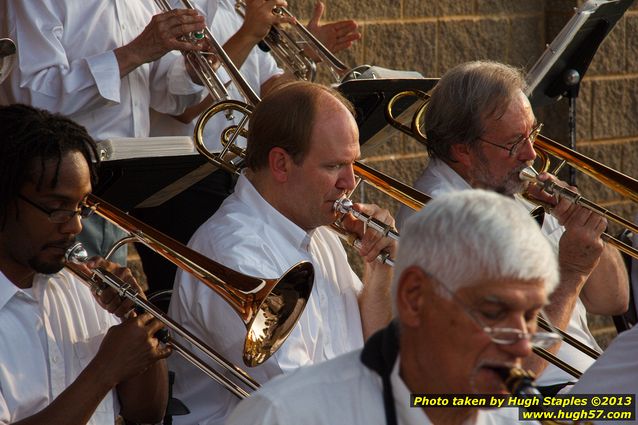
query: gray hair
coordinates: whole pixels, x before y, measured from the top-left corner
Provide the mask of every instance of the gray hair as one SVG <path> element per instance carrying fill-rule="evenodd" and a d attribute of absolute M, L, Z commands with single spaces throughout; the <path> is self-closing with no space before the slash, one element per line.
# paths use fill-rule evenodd
<path fill-rule="evenodd" d="M 453 292 L 463 287 L 472 286 L 485 279 L 502 279 L 543 280 L 548 294 L 553 291 L 559 280 L 557 255 L 535 221 L 521 204 L 513 199 L 493 192 L 476 189 L 460 191 L 444 195 L 431 201 L 419 212 L 408 219 L 403 228 L 394 273 L 393 294 L 396 298 L 397 285 L 403 271 L 412 266 L 416 266 L 437 279 Z"/>
<path fill-rule="evenodd" d="M 525 80 L 520 70 L 504 64 L 492 61 L 475 61 L 458 65 L 445 73 L 431 92 L 431 96 L 421 124 L 427 139 L 427 149 L 430 156 L 451 161 L 450 149 L 453 144 L 465 144 L 471 146 L 478 144 L 477 140 L 483 133 L 485 120 L 492 117 L 499 117 L 505 112 L 509 104 L 525 87 Z"/>

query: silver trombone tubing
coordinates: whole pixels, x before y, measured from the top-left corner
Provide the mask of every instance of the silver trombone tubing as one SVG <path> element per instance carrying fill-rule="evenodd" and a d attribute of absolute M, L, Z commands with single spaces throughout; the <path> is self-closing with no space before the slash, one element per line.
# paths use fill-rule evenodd
<path fill-rule="evenodd" d="M 575 204 L 583 207 L 597 214 L 630 230 L 635 234 L 638 233 L 638 225 L 614 213 L 594 202 L 582 196 L 578 193 L 565 187 L 563 187 L 552 181 L 541 181 L 537 179 L 538 174 L 533 167 L 527 167 L 518 174 L 521 180 L 537 184 L 546 192 L 566 199 Z M 626 254 L 638 259 L 638 249 L 615 238 L 607 233 L 600 235 L 603 240 Z M 533 198 L 526 197 L 529 201 L 537 203 Z"/>
<path fill-rule="evenodd" d="M 346 198 L 342 198 L 334 202 L 333 209 L 337 212 L 345 214 L 349 213 L 355 218 L 365 223 L 365 225 L 382 234 L 383 237 L 388 237 L 398 242 L 401 236 L 390 226 L 375 219 L 367 214 L 354 210 L 350 199 Z M 567 333 L 551 325 L 543 318 L 539 314 L 538 319 L 539 326 L 548 331 L 559 333 L 565 342 L 586 354 L 595 359 L 600 355 L 597 351 L 581 342 Z M 581 376 L 582 372 L 560 359 L 556 356 L 545 349 L 534 347 L 533 349 L 534 353 L 571 375 L 577 378 Z M 342 239 L 355 248 L 360 248 L 361 242 L 356 235 L 352 234 L 336 224 L 332 224 L 331 229 Z M 390 258 L 389 253 L 381 253 L 375 258 L 378 262 L 394 267 L 394 260 Z"/>

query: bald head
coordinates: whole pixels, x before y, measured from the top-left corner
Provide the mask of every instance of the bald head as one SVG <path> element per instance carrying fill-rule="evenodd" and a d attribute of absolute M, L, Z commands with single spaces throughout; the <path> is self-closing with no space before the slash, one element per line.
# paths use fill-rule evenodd
<path fill-rule="evenodd" d="M 331 88 L 312 83 L 299 81 L 286 84 L 279 87 L 265 97 L 256 108 L 251 118 L 246 155 L 246 165 L 254 171 L 267 167 L 268 163 L 268 154 L 272 148 L 279 147 L 287 151 L 297 164 L 301 164 L 310 150 L 310 142 L 312 133 L 319 111 L 326 111 L 344 109 L 354 116 L 354 109 L 351 103 L 340 94 Z"/>

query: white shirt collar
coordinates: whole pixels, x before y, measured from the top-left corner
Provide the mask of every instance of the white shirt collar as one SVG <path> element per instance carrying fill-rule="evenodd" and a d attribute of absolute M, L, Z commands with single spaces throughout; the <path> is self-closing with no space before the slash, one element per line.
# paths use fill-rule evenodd
<path fill-rule="evenodd" d="M 307 232 L 291 221 L 265 200 L 248 179 L 243 172 L 239 178 L 235 187 L 235 193 L 237 197 L 257 214 L 261 214 L 265 223 L 273 227 L 276 232 L 281 234 L 295 246 L 304 251 L 307 251 L 312 235 L 314 231 Z"/>

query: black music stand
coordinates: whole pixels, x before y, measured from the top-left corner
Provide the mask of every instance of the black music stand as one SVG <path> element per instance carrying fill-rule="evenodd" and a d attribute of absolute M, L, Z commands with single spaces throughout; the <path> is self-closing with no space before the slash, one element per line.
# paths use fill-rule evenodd
<path fill-rule="evenodd" d="M 635 0 L 587 0 L 575 13 L 548 47 L 526 76 L 528 87 L 526 93 L 533 107 L 545 106 L 566 97 L 569 99 L 569 122 L 570 148 L 575 149 L 576 133 L 576 100 L 582 79 L 601 43 L 629 7 L 633 4 Z M 574 185 L 575 175 L 574 170 L 570 169 L 569 182 Z"/>
<path fill-rule="evenodd" d="M 196 152 L 189 138 L 150 138 L 145 139 L 117 139 L 98 142 L 98 150 L 102 160 L 99 172 L 99 180 L 93 191 L 99 197 L 125 211 L 140 208 L 156 206 L 161 204 L 207 176 L 216 169 L 204 157 Z"/>
<path fill-rule="evenodd" d="M 340 84 L 337 89 L 353 103 L 356 111 L 356 120 L 359 127 L 360 137 L 360 143 L 362 147 L 362 154 L 370 152 L 389 137 L 389 132 L 397 131 L 388 124 L 385 118 L 385 110 L 389 101 L 394 95 L 407 90 L 419 90 L 425 92 L 431 90 L 438 81 L 438 78 L 380 78 L 378 79 L 353 79 Z M 417 98 L 405 98 L 398 101 L 393 109 L 396 117 L 406 111 L 413 105 L 420 102 Z"/>

